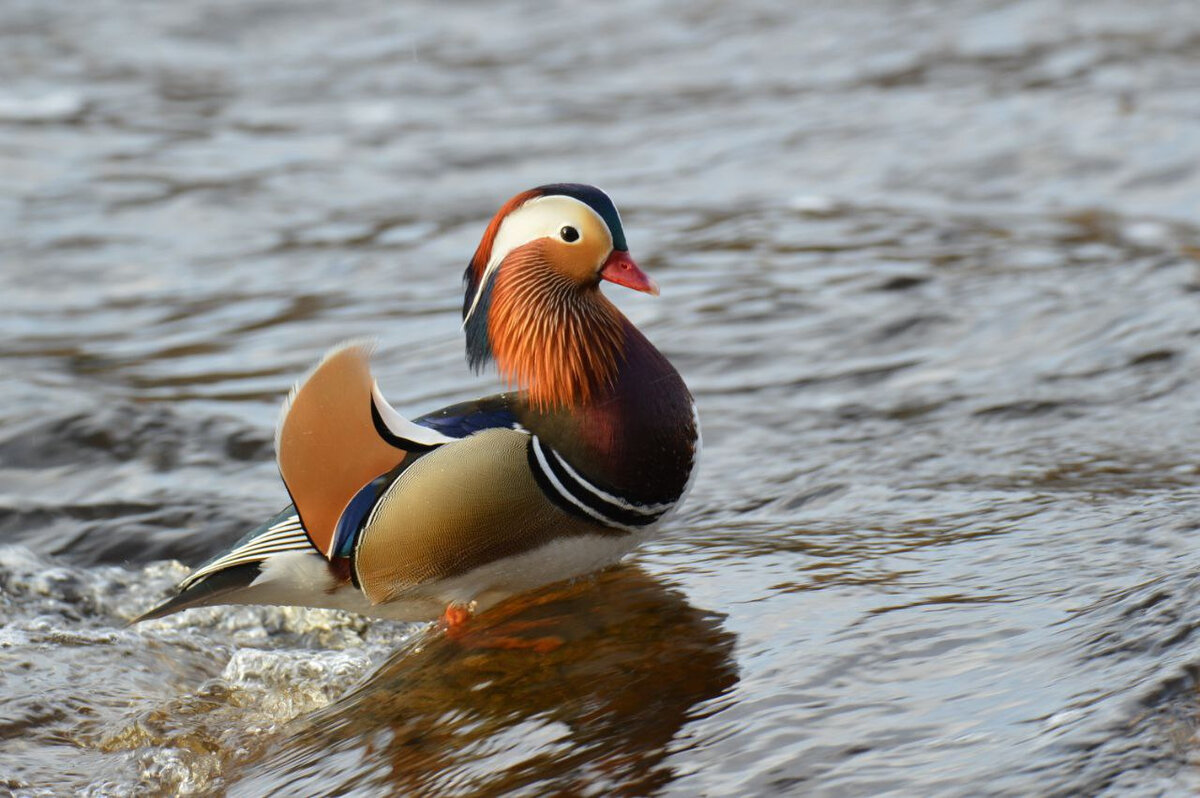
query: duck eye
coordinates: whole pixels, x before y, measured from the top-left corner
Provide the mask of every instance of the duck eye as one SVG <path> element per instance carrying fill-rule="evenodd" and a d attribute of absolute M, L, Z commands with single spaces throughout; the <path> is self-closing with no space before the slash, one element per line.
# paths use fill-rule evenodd
<path fill-rule="evenodd" d="M 580 239 L 580 234 L 576 228 L 568 225 L 562 227 L 559 234 L 562 240 L 568 243 L 572 243 Z"/>

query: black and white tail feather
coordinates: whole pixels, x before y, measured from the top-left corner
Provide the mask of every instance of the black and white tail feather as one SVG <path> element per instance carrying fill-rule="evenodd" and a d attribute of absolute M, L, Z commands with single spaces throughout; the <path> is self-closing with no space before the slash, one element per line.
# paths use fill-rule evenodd
<path fill-rule="evenodd" d="M 218 598 L 243 589 L 253 583 L 262 572 L 262 567 L 270 558 L 286 552 L 301 552 L 320 556 L 313 548 L 294 508 L 289 507 L 259 528 L 252 531 L 230 550 L 200 566 L 179 583 L 176 595 L 135 619 L 132 623 L 159 618 L 192 607 L 215 603 Z"/>
<path fill-rule="evenodd" d="M 307 551 L 313 549 L 298 515 L 294 512 L 284 511 L 282 519 L 273 523 L 260 534 L 250 537 L 230 551 L 198 568 L 182 581 L 179 586 L 180 591 L 186 590 L 214 573 L 242 564 L 263 562 L 272 555 L 287 551 Z"/>

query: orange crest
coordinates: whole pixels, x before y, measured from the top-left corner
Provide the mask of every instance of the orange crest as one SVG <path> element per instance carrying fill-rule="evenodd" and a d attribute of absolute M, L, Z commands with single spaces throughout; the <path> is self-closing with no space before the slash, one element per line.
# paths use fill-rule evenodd
<path fill-rule="evenodd" d="M 541 195 L 539 189 L 533 189 L 518 194 L 507 201 L 491 219 L 475 252 L 470 262 L 468 270 L 468 278 L 471 285 L 471 294 L 480 287 L 479 283 L 490 259 L 494 243 L 501 225 L 507 216 L 529 200 Z"/>

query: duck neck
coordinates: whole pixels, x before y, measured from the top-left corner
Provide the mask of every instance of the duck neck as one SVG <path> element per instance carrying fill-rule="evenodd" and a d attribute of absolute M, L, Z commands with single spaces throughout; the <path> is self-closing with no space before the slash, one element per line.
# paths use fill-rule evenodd
<path fill-rule="evenodd" d="M 625 354 L 627 320 L 596 286 L 583 286 L 557 271 L 534 248 L 506 261 L 491 286 L 487 316 L 487 343 L 503 378 L 526 394 L 528 403 L 542 411 L 583 407 L 599 400 L 614 389 Z"/>
<path fill-rule="evenodd" d="M 623 350 L 613 383 L 587 403 L 546 412 L 528 402 L 525 394 L 518 396 L 517 416 L 522 425 L 594 484 L 630 500 L 649 503 L 672 502 L 681 496 L 694 463 L 697 432 L 691 395 L 679 375 L 662 354 L 627 320 L 623 320 Z"/>

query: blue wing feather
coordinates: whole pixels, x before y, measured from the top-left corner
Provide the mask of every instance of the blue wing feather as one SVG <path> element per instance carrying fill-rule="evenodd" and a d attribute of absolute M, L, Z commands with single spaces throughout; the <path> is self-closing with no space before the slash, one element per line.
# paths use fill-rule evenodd
<path fill-rule="evenodd" d="M 462 438 L 486 429 L 499 428 L 513 428 L 520 425 L 512 408 L 512 397 L 509 393 L 493 396 L 449 406 L 417 418 L 413 422 L 432 429 L 450 437 Z"/>

